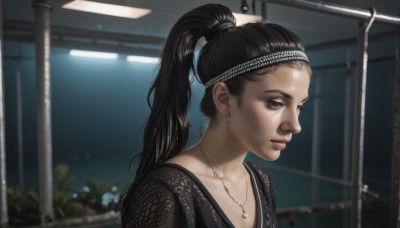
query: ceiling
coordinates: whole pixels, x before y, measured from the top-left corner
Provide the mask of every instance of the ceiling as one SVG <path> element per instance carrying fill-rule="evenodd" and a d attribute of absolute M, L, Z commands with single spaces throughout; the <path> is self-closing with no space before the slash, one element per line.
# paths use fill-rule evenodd
<path fill-rule="evenodd" d="M 75 11 L 61 8 L 69 0 L 52 0 L 51 24 L 55 29 L 51 30 L 57 35 L 61 42 L 63 36 L 67 36 L 68 31 L 79 30 L 79 32 L 86 31 L 86 37 L 77 37 L 97 39 L 104 33 L 126 35 L 123 39 L 115 39 L 119 43 L 130 43 L 130 39 L 142 38 L 134 41 L 133 48 L 159 50 L 173 24 L 183 13 L 196 6 L 211 2 L 223 4 L 231 8 L 233 12 L 240 13 L 240 0 L 170 0 L 97 0 L 95 1 L 151 9 L 152 13 L 138 19 L 129 19 Z M 353 19 L 319 13 L 276 4 L 267 3 L 267 21 L 282 24 L 300 36 L 306 45 L 314 44 L 354 37 L 357 35 L 358 21 Z M 21 28 L 21 22 L 33 25 L 34 12 L 30 0 L 2 0 L 4 31 L 5 40 L 16 39 L 19 36 L 10 36 L 10 34 L 20 34 L 28 31 Z M 329 0 L 321 3 L 335 4 L 362 9 L 366 9 L 371 6 L 375 7 L 379 13 L 395 16 L 400 14 L 400 0 Z M 371 29 L 371 33 L 378 33 L 396 29 L 392 26 L 375 23 Z M 261 2 L 256 0 L 256 14 L 261 15 Z M 62 28 L 57 34 L 57 28 Z M 112 43 L 112 37 L 107 42 Z M 15 24 L 8 22 L 19 21 Z M 251 0 L 247 1 L 251 6 Z M 313 2 L 320 2 L 318 1 L 307 0 Z"/>

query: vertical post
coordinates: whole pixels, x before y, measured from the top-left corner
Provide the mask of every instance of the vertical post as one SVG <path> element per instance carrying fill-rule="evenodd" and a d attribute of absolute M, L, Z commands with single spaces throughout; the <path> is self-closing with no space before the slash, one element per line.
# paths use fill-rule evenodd
<path fill-rule="evenodd" d="M 267 8 L 266 3 L 267 5 L 267 0 L 266 0 L 262 2 L 261 3 L 261 14 L 263 21 L 263 22 L 267 22 Z"/>
<path fill-rule="evenodd" d="M 50 40 L 51 36 L 50 27 L 50 22 L 51 0 L 34 0 L 32 4 L 35 12 L 36 45 L 36 79 L 37 77 L 38 128 L 39 182 L 39 210 L 41 218 L 41 224 L 43 224 L 54 219 L 53 206 L 53 195 L 52 162 L 52 149 L 51 126 L 51 93 L 50 60 Z"/>
<path fill-rule="evenodd" d="M 321 116 L 322 106 L 323 102 L 321 102 L 322 96 L 322 86 L 323 82 L 324 72 L 320 72 L 315 78 L 314 76 L 315 92 L 313 106 L 314 107 L 313 116 L 313 123 L 312 146 L 312 155 L 311 160 L 312 158 L 311 171 L 312 175 L 318 175 L 320 171 L 320 144 L 322 135 L 321 126 Z M 312 183 L 312 206 L 318 203 L 319 194 L 319 190 L 318 185 L 319 181 L 313 178 Z M 314 218 L 312 221 L 312 227 L 318 227 Z"/>
<path fill-rule="evenodd" d="M 394 126 L 393 139 L 392 164 L 391 189 L 391 198 L 390 202 L 391 206 L 390 219 L 390 228 L 396 228 L 400 227 L 400 209 L 399 211 L 400 203 L 399 199 L 400 195 L 399 183 L 400 179 L 400 118 L 400 28 L 397 31 L 397 37 L 396 44 L 397 42 L 396 55 L 396 72 L 395 95 L 395 100 L 394 104 L 395 110 Z"/>
<path fill-rule="evenodd" d="M 19 185 L 21 189 L 24 189 L 24 162 L 23 154 L 24 156 L 23 149 L 23 125 L 22 104 L 22 98 L 21 77 L 21 66 L 20 62 L 22 57 L 21 58 L 21 54 L 17 60 L 16 81 L 16 88 L 17 110 L 17 114 L 18 142 L 18 163 Z"/>
<path fill-rule="evenodd" d="M 367 50 L 368 44 L 368 32 L 376 16 L 376 11 L 374 8 L 372 14 L 370 21 L 362 21 L 360 24 L 358 39 L 357 68 L 355 110 L 353 144 L 353 155 L 352 178 L 352 205 L 351 220 L 352 228 L 361 228 L 362 206 L 362 188 L 363 166 L 363 155 L 364 133 L 365 111 L 366 84 L 367 76 L 367 70 L 368 54 Z"/>
<path fill-rule="evenodd" d="M 3 24 L 2 17 L 3 19 L 2 10 L 2 0 L 0 0 L 0 226 L 7 226 L 8 222 L 8 216 L 7 193 L 6 169 L 5 139 L 5 131 L 4 108 L 4 92 L 3 87 L 4 89 L 3 80 L 3 52 L 2 54 L 3 46 Z"/>
<path fill-rule="evenodd" d="M 343 168 L 342 177 L 344 181 L 350 181 L 350 171 L 351 149 L 351 120 L 352 108 L 351 104 L 352 92 L 351 84 L 352 78 L 352 64 L 349 58 L 346 63 L 345 87 L 344 123 L 343 142 Z M 348 211 L 344 209 L 343 214 L 343 228 L 347 228 L 349 225 L 349 218 Z M 344 200 L 348 200 L 349 196 L 349 191 L 348 186 L 343 186 L 343 191 L 342 195 Z"/>

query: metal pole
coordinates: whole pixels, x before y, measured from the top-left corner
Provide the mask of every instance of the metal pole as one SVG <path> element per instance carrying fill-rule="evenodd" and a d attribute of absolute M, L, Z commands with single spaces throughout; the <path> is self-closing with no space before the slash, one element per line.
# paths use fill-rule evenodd
<path fill-rule="evenodd" d="M 3 80 L 3 52 L 2 54 L 3 46 L 3 29 L 2 0 L 0 0 L 0 226 L 7 226 L 8 222 L 8 215 L 7 196 L 7 192 L 6 169 L 6 165 L 5 142 L 5 130 L 4 109 L 4 92 L 3 87 L 4 89 Z"/>
<path fill-rule="evenodd" d="M 390 228 L 396 228 L 400 227 L 400 199 L 399 201 L 400 193 L 399 185 L 400 177 L 400 116 L 400 28 L 397 31 L 397 39 L 396 62 L 396 74 L 395 97 L 395 112 L 393 142 L 392 161 L 391 194 L 390 207 L 391 205 L 390 220 Z"/>
<path fill-rule="evenodd" d="M 321 125 L 320 127 L 321 119 L 321 109 L 322 111 L 321 104 L 322 106 L 321 97 L 321 91 L 323 75 L 323 71 L 319 73 L 318 77 L 314 77 L 315 93 L 313 105 L 314 109 L 313 114 L 313 123 L 312 146 L 312 154 L 311 158 L 312 160 L 311 173 L 314 175 L 318 175 L 320 170 L 320 151 L 321 131 Z M 312 204 L 316 204 L 318 200 L 318 181 L 313 179 L 312 186 Z"/>
<path fill-rule="evenodd" d="M 357 37 L 353 37 L 355 38 L 349 38 L 332 41 L 321 43 L 309 45 L 306 46 L 306 50 L 308 53 L 312 51 L 317 51 L 329 49 L 333 49 L 351 45 L 352 46 L 356 44 L 357 42 Z M 376 34 L 371 34 L 369 37 L 369 41 L 370 43 L 383 41 L 395 39 L 396 35 L 396 33 L 393 29 L 393 31 L 384 32 Z"/>
<path fill-rule="evenodd" d="M 160 49 L 150 49 L 138 48 L 125 45 L 126 46 L 99 43 L 95 44 L 84 41 L 73 41 L 69 39 L 62 39 L 59 37 L 70 37 L 76 40 L 87 40 L 91 37 L 95 37 L 102 40 L 114 41 L 119 44 L 121 43 L 128 44 L 144 43 L 153 46 L 157 46 L 161 47 L 165 41 L 160 38 L 156 38 L 148 36 L 139 36 L 106 32 L 93 31 L 56 26 L 52 26 L 52 31 L 53 37 L 51 42 L 53 46 L 57 46 L 65 48 L 80 48 L 116 52 L 128 54 L 134 53 L 149 56 L 155 56 L 159 55 Z M 4 40 L 9 40 L 23 42 L 35 42 L 32 36 L 26 34 L 32 32 L 34 27 L 30 22 L 12 21 L 4 21 L 4 29 L 20 32 L 15 34 L 4 34 Z M 356 44 L 358 38 L 354 37 L 355 38 L 349 38 L 321 43 L 313 44 L 306 47 L 308 53 L 312 51 L 317 51 L 347 46 Z M 376 34 L 371 34 L 369 37 L 369 43 L 395 39 L 396 35 L 396 31 L 389 31 Z"/>
<path fill-rule="evenodd" d="M 338 68 L 347 68 L 347 64 L 339 63 L 337 64 L 329 64 L 317 66 L 314 66 L 312 67 L 313 71 L 325 70 L 329 69 Z M 368 61 L 369 64 L 376 63 L 380 63 L 384 62 L 395 61 L 395 56 L 383 56 L 385 57 L 381 57 L 370 59 Z M 354 62 L 350 62 L 351 66 L 356 65 L 356 63 Z"/>
<path fill-rule="evenodd" d="M 38 130 L 39 176 L 39 207 L 41 219 L 41 224 L 43 224 L 54 219 L 53 206 L 53 195 L 52 162 L 52 149 L 51 126 L 51 105 L 50 60 L 50 41 L 51 37 L 50 28 L 50 22 L 51 0 L 34 0 L 32 4 L 35 12 L 36 36 L 36 66 L 37 88 L 38 116 Z"/>
<path fill-rule="evenodd" d="M 313 124 L 312 147 L 312 164 L 311 171 L 312 175 L 318 175 L 320 171 L 320 144 L 322 135 L 321 126 L 321 114 L 323 102 L 321 101 L 322 97 L 322 84 L 324 76 L 324 72 L 320 72 L 320 74 L 316 77 L 314 77 L 315 93 L 313 105 L 314 109 L 313 114 Z M 318 201 L 319 195 L 318 180 L 313 179 L 312 184 L 312 205 L 316 205 Z M 317 222 L 314 218 L 311 227 L 318 227 Z"/>
<path fill-rule="evenodd" d="M 343 159 L 342 163 L 343 165 L 342 178 L 345 182 L 350 180 L 350 172 L 351 150 L 351 120 L 352 108 L 351 104 L 352 92 L 351 84 L 353 72 L 352 71 L 352 64 L 348 56 L 348 60 L 346 62 L 345 86 L 344 115 L 344 121 L 343 144 Z M 349 225 L 348 220 L 349 222 L 349 215 L 347 209 L 343 213 L 343 228 L 347 228 Z M 349 189 L 344 186 L 342 194 L 343 196 L 343 200 L 348 200 L 349 196 Z"/>
<path fill-rule="evenodd" d="M 368 21 L 361 21 L 360 26 L 358 40 L 357 72 L 355 110 L 353 144 L 353 155 L 352 178 L 353 187 L 352 188 L 352 203 L 351 220 L 352 228 L 361 228 L 362 206 L 362 188 L 363 166 L 363 157 L 364 149 L 363 151 L 364 138 L 365 106 L 367 71 L 368 51 L 367 53 L 368 41 L 368 32 L 376 16 L 376 10 L 373 8 L 371 19 Z"/>
<path fill-rule="evenodd" d="M 267 0 L 263 1 L 265 2 L 261 2 L 261 15 L 264 22 L 267 22 Z"/>
<path fill-rule="evenodd" d="M 340 179 L 337 179 L 330 177 L 320 175 L 316 175 L 300 170 L 290 168 L 281 166 L 273 165 L 269 165 L 268 167 L 274 170 L 296 175 L 301 176 L 307 177 L 313 179 L 314 179 L 328 183 L 330 183 L 343 186 L 352 187 L 352 183 L 348 181 L 344 181 Z"/>
<path fill-rule="evenodd" d="M 17 120 L 18 136 L 18 167 L 19 181 L 19 185 L 21 189 L 24 189 L 24 160 L 23 155 L 24 157 L 23 148 L 23 125 L 22 104 L 22 99 L 21 78 L 21 67 L 20 62 L 21 54 L 18 58 L 17 62 L 16 79 L 16 85 L 17 83 L 16 89 L 17 93 L 16 97 L 17 101 L 17 114 L 18 122 Z"/>
<path fill-rule="evenodd" d="M 365 21 L 369 21 L 371 13 L 367 10 L 354 8 L 346 6 L 339 5 L 319 2 L 314 2 L 303 0 L 268 0 L 269 3 L 272 3 L 284 5 L 313 11 L 331 14 L 360 20 Z M 385 24 L 400 25 L 400 17 L 390 16 L 392 15 L 386 15 L 380 13 L 376 15 L 376 21 Z M 258 0 L 261 1 L 267 1 L 265 0 Z"/>

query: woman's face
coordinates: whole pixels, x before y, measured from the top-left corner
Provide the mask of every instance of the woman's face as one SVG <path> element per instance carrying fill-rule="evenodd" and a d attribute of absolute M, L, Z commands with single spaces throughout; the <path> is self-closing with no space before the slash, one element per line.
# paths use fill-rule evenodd
<path fill-rule="evenodd" d="M 230 122 L 230 131 L 243 146 L 265 160 L 276 160 L 280 155 L 281 151 L 285 148 L 287 143 L 292 139 L 292 135 L 301 132 L 301 127 L 298 118 L 302 107 L 308 98 L 308 91 L 310 83 L 310 77 L 308 69 L 304 67 L 300 69 L 292 68 L 284 65 L 260 77 L 262 80 L 252 81 L 247 81 L 245 86 L 240 106 L 237 101 L 231 109 Z"/>

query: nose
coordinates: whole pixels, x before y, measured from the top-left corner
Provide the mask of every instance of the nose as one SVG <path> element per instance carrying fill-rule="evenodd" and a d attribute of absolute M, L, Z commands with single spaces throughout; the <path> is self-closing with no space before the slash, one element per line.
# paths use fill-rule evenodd
<path fill-rule="evenodd" d="M 299 121 L 299 114 L 297 109 L 293 110 L 287 110 L 286 114 L 284 115 L 283 120 L 281 124 L 281 128 L 284 132 L 296 134 L 301 132 L 301 125 Z"/>

